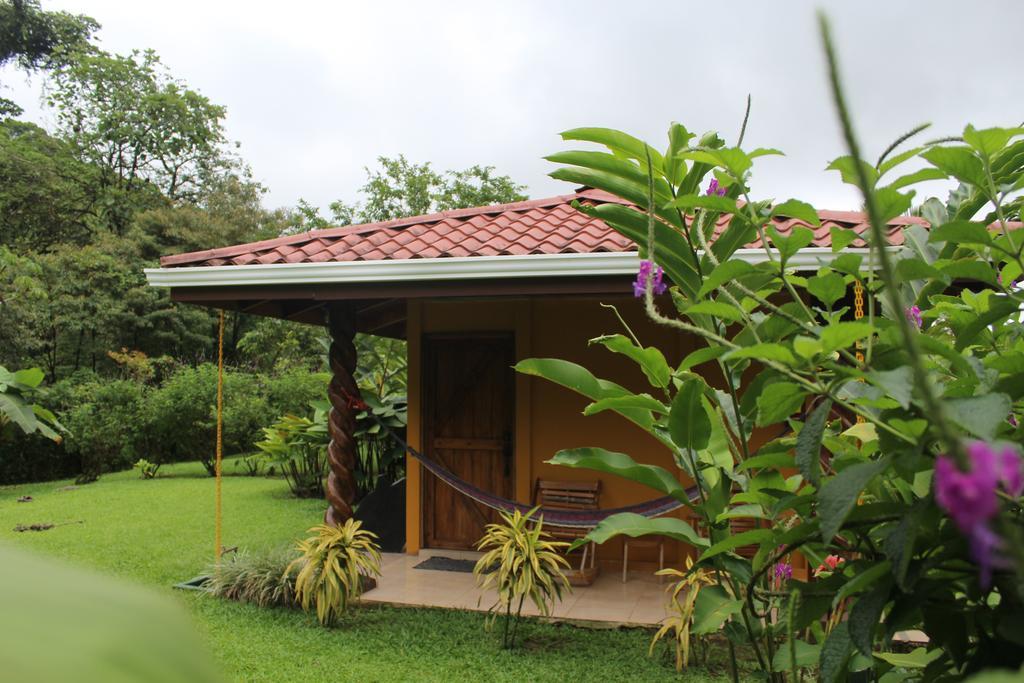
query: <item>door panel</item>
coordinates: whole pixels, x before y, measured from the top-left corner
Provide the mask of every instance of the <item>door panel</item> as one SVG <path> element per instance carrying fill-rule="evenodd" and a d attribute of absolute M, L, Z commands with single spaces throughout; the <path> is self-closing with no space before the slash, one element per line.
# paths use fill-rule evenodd
<path fill-rule="evenodd" d="M 423 343 L 424 410 L 424 446 L 428 456 L 441 463 L 458 477 L 484 490 L 503 497 L 511 497 L 513 476 L 514 374 L 514 345 L 511 335 L 489 336 L 428 336 Z M 485 525 L 497 520 L 497 513 L 457 492 L 428 473 L 424 480 L 424 533 L 426 547 L 471 549 L 483 534 Z"/>

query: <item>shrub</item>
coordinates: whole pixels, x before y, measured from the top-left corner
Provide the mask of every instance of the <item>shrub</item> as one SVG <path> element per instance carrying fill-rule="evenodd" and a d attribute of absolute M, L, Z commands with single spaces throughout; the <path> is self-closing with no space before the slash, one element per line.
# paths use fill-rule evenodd
<path fill-rule="evenodd" d="M 543 531 L 543 517 L 535 522 L 531 519 L 536 509 L 524 515 L 517 510 L 513 514 L 501 513 L 502 524 L 490 524 L 476 547 L 485 553 L 475 564 L 474 573 L 481 588 L 495 587 L 499 598 L 491 610 L 491 625 L 503 607 L 505 614 L 503 637 L 503 648 L 513 648 L 525 598 L 529 597 L 542 614 L 548 615 L 555 601 L 560 600 L 564 590 L 571 590 L 563 569 L 570 566 L 559 549 L 568 547 L 568 543 L 551 541 L 549 535 Z M 510 637 L 509 628 L 512 619 L 513 603 L 516 603 L 513 628 Z"/>
<path fill-rule="evenodd" d="M 298 497 L 321 498 L 324 494 L 324 480 L 327 468 L 327 449 L 330 439 L 327 428 L 327 403 L 313 404 L 313 418 L 286 415 L 280 418 L 272 425 L 263 430 L 265 438 L 256 444 L 262 453 L 266 463 L 283 473 L 293 494 Z"/>
<path fill-rule="evenodd" d="M 318 620 L 323 626 L 331 626 L 362 593 L 364 577 L 371 578 L 380 576 L 380 552 L 373 533 L 362 529 L 359 520 L 350 519 L 340 526 L 319 525 L 310 529 L 317 534 L 299 542 L 297 546 L 302 555 L 288 566 L 283 577 L 296 570 L 295 594 L 302 608 L 307 611 L 315 604 Z"/>
<path fill-rule="evenodd" d="M 210 581 L 205 587 L 216 596 L 255 604 L 262 607 L 277 606 L 296 606 L 295 581 L 296 571 L 292 564 L 295 555 L 289 549 L 255 553 L 242 551 L 210 568 Z"/>
<path fill-rule="evenodd" d="M 711 570 L 702 567 L 694 568 L 692 558 L 687 556 L 685 572 L 670 568 L 659 570 L 658 575 L 677 577 L 678 581 L 668 589 L 670 596 L 667 608 L 670 613 L 652 639 L 648 653 L 652 655 L 659 640 L 671 633 L 675 652 L 675 665 L 678 672 L 688 666 L 692 638 L 707 633 L 703 624 L 694 625 L 694 620 L 696 604 L 703 589 L 713 583 Z"/>
<path fill-rule="evenodd" d="M 152 479 L 156 477 L 161 465 L 158 463 L 153 463 L 144 459 L 140 459 L 134 464 L 134 468 L 140 470 L 140 478 L 145 479 Z"/>
<path fill-rule="evenodd" d="M 66 443 L 69 451 L 78 455 L 81 462 L 81 470 L 78 480 L 80 484 L 93 481 L 104 472 L 129 468 L 138 453 L 145 452 L 148 440 L 144 411 L 144 387 L 136 382 L 125 380 L 100 381 L 94 380 L 75 386 L 71 394 L 72 407 L 62 413 L 61 418 L 69 433 Z"/>
<path fill-rule="evenodd" d="M 312 373 L 303 369 L 295 368 L 282 371 L 277 374 L 265 376 L 264 384 L 272 420 L 276 416 L 300 411 L 314 401 L 322 401 L 326 399 L 326 392 L 330 377 L 330 373 Z M 268 419 L 259 426 L 265 426 L 269 421 Z"/>

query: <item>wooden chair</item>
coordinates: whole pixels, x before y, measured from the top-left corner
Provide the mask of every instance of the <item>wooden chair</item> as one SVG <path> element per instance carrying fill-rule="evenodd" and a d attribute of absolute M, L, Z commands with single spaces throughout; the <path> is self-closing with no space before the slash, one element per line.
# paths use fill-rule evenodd
<path fill-rule="evenodd" d="M 534 490 L 533 503 L 544 508 L 562 510 L 599 510 L 600 481 L 562 481 L 537 479 Z M 596 544 L 589 543 L 584 546 L 579 568 L 575 576 L 570 576 L 570 582 L 576 585 L 590 585 L 596 576 Z M 593 529 L 551 526 L 545 525 L 545 529 L 555 540 L 572 542 L 585 536 Z"/>

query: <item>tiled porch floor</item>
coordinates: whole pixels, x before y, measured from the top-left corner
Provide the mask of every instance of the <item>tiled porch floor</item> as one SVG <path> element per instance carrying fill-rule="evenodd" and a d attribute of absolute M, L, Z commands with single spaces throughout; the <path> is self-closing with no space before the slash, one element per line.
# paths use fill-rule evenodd
<path fill-rule="evenodd" d="M 479 590 L 472 573 L 418 569 L 413 567 L 433 555 L 452 557 L 472 557 L 464 553 L 445 551 L 423 551 L 419 556 L 385 552 L 382 562 L 382 575 L 376 588 L 364 594 L 363 602 L 485 611 L 495 602 L 496 592 Z M 574 587 L 554 609 L 552 616 L 560 620 L 603 622 L 643 626 L 653 626 L 665 618 L 666 588 L 668 583 L 660 583 L 653 574 L 631 571 L 629 581 L 622 584 L 620 571 L 604 570 L 590 587 Z M 528 600 L 523 611 L 524 615 L 538 615 L 536 608 Z"/>

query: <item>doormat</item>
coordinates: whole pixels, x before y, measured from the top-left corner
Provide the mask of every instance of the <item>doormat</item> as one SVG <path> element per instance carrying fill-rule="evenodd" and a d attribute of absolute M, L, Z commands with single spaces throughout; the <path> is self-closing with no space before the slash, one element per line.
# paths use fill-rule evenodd
<path fill-rule="evenodd" d="M 433 556 L 414 566 L 413 569 L 420 569 L 440 571 L 450 571 L 468 573 L 472 573 L 476 564 L 475 560 L 456 559 L 440 556 Z"/>

